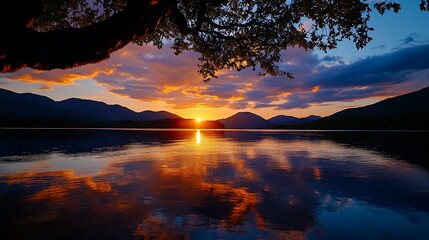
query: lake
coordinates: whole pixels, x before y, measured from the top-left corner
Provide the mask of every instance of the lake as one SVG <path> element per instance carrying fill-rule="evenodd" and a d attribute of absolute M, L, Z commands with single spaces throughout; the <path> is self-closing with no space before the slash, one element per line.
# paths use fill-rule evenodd
<path fill-rule="evenodd" d="M 248 131 L 167 130 L 73 129 L 0 129 L 0 239 L 429 239 L 429 132 L 268 131 Z"/>

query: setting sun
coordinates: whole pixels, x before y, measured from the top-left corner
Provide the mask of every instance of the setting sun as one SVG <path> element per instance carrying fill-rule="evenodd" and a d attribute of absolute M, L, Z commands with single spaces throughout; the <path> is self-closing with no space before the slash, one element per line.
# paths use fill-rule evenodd
<path fill-rule="evenodd" d="M 202 121 L 201 118 L 197 118 L 195 119 L 197 122 L 201 122 Z"/>

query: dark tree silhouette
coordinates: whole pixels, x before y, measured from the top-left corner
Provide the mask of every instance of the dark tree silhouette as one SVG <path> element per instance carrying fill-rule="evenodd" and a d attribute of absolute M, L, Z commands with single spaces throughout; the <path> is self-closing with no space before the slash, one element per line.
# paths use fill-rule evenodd
<path fill-rule="evenodd" d="M 281 60 L 281 51 L 293 46 L 309 49 L 317 48 L 325 51 L 336 47 L 339 41 L 346 39 L 353 41 L 358 49 L 364 47 L 372 38 L 367 34 L 374 29 L 367 25 L 374 8 L 382 14 L 387 10 L 399 11 L 401 6 L 395 2 L 379 1 L 373 5 L 364 0 L 200 0 L 2 0 L 0 4 L 0 21 L 2 25 L 0 41 L 0 72 L 12 72 L 24 67 L 45 70 L 58 68 L 64 69 L 97 62 L 108 59 L 111 53 L 132 42 L 139 44 L 153 44 L 158 47 L 171 40 L 174 52 L 178 55 L 187 49 L 200 53 L 200 73 L 206 80 L 216 76 L 216 71 L 222 69 L 234 69 L 239 71 L 245 68 L 255 68 L 259 66 L 263 74 L 293 76 L 289 73 L 282 71 L 277 65 Z M 429 0 L 420 0 L 420 10 L 429 10 Z"/>

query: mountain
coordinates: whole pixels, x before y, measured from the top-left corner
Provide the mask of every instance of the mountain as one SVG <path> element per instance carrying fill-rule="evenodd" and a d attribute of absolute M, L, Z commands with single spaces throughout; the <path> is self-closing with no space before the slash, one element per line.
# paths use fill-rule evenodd
<path fill-rule="evenodd" d="M 65 110 L 58 107 L 58 103 L 47 97 L 29 93 L 18 94 L 8 90 L 0 89 L 0 122 L 10 121 L 34 120 L 49 120 L 61 118 L 73 119 L 79 121 L 101 121 L 95 115 L 73 110 Z"/>
<path fill-rule="evenodd" d="M 163 119 L 182 119 L 181 117 L 175 114 L 165 111 L 155 111 L 148 110 L 138 113 L 139 119 L 139 120 L 150 121 L 158 120 Z"/>
<path fill-rule="evenodd" d="M 291 116 L 281 115 L 276 116 L 267 120 L 256 114 L 249 112 L 239 112 L 227 118 L 218 120 L 220 122 L 227 128 L 232 129 L 242 129 L 273 128 L 277 128 L 288 127 L 321 119 L 321 117 L 312 115 L 304 118 L 299 118 Z"/>
<path fill-rule="evenodd" d="M 91 126 L 87 123 L 98 123 L 97 127 L 101 123 L 109 123 L 117 121 L 153 121 L 165 119 L 183 119 L 176 115 L 165 111 L 156 112 L 152 111 L 135 112 L 125 107 L 118 105 L 109 105 L 105 103 L 96 101 L 73 98 L 62 101 L 55 101 L 47 97 L 29 93 L 20 94 L 10 91 L 4 89 L 0 89 L 0 126 L 49 126 L 53 124 L 57 126 Z"/>
<path fill-rule="evenodd" d="M 304 118 L 300 118 L 303 120 L 307 122 L 315 121 L 318 120 L 322 119 L 322 117 L 315 115 L 311 115 Z"/>
<path fill-rule="evenodd" d="M 82 112 L 87 113 L 94 115 L 100 119 L 111 122 L 112 121 L 123 121 L 127 120 L 136 121 L 151 121 L 165 119 L 171 119 L 182 118 L 177 115 L 164 111 L 155 112 L 149 110 L 137 113 L 127 108 L 120 105 L 109 105 L 105 103 L 91 100 L 80 99 L 76 98 L 72 98 L 62 101 L 58 102 L 58 107 L 65 110 L 74 110 L 78 109 Z"/>
<path fill-rule="evenodd" d="M 300 125 L 297 127 L 317 129 L 315 128 L 324 129 L 399 129 L 429 129 L 429 86 L 418 91 L 395 97 L 389 98 L 371 105 L 357 108 L 347 109 L 339 112 L 332 115 L 310 123 Z"/>
<path fill-rule="evenodd" d="M 135 120 L 139 119 L 137 113 L 125 107 L 118 105 L 109 105 L 105 103 L 91 100 L 80 99 L 76 98 L 72 98 L 57 102 L 57 108 L 65 110 L 78 110 L 83 113 L 91 114 L 102 120 L 107 121 Z"/>
<path fill-rule="evenodd" d="M 303 118 L 299 118 L 291 116 L 281 115 L 279 115 L 272 118 L 268 119 L 268 121 L 276 125 L 276 127 L 291 126 L 304 123 L 315 121 L 321 119 L 321 117 L 319 116 L 311 115 Z"/>
<path fill-rule="evenodd" d="M 299 120 L 299 118 L 291 116 L 282 115 L 278 115 L 278 116 L 273 117 L 267 120 L 274 124 L 278 125 L 282 124 L 286 124 L 295 122 Z"/>
<path fill-rule="evenodd" d="M 272 123 L 257 115 L 253 113 L 247 112 L 239 112 L 227 118 L 218 120 L 221 123 L 226 127 L 224 128 L 235 129 L 260 128 L 271 128 L 273 124 Z"/>

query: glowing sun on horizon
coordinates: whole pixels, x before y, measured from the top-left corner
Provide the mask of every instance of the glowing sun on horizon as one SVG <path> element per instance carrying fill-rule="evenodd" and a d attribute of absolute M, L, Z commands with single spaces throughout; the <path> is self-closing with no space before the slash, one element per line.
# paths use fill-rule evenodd
<path fill-rule="evenodd" d="M 201 122 L 203 120 L 201 118 L 197 118 L 195 119 L 197 122 Z"/>

